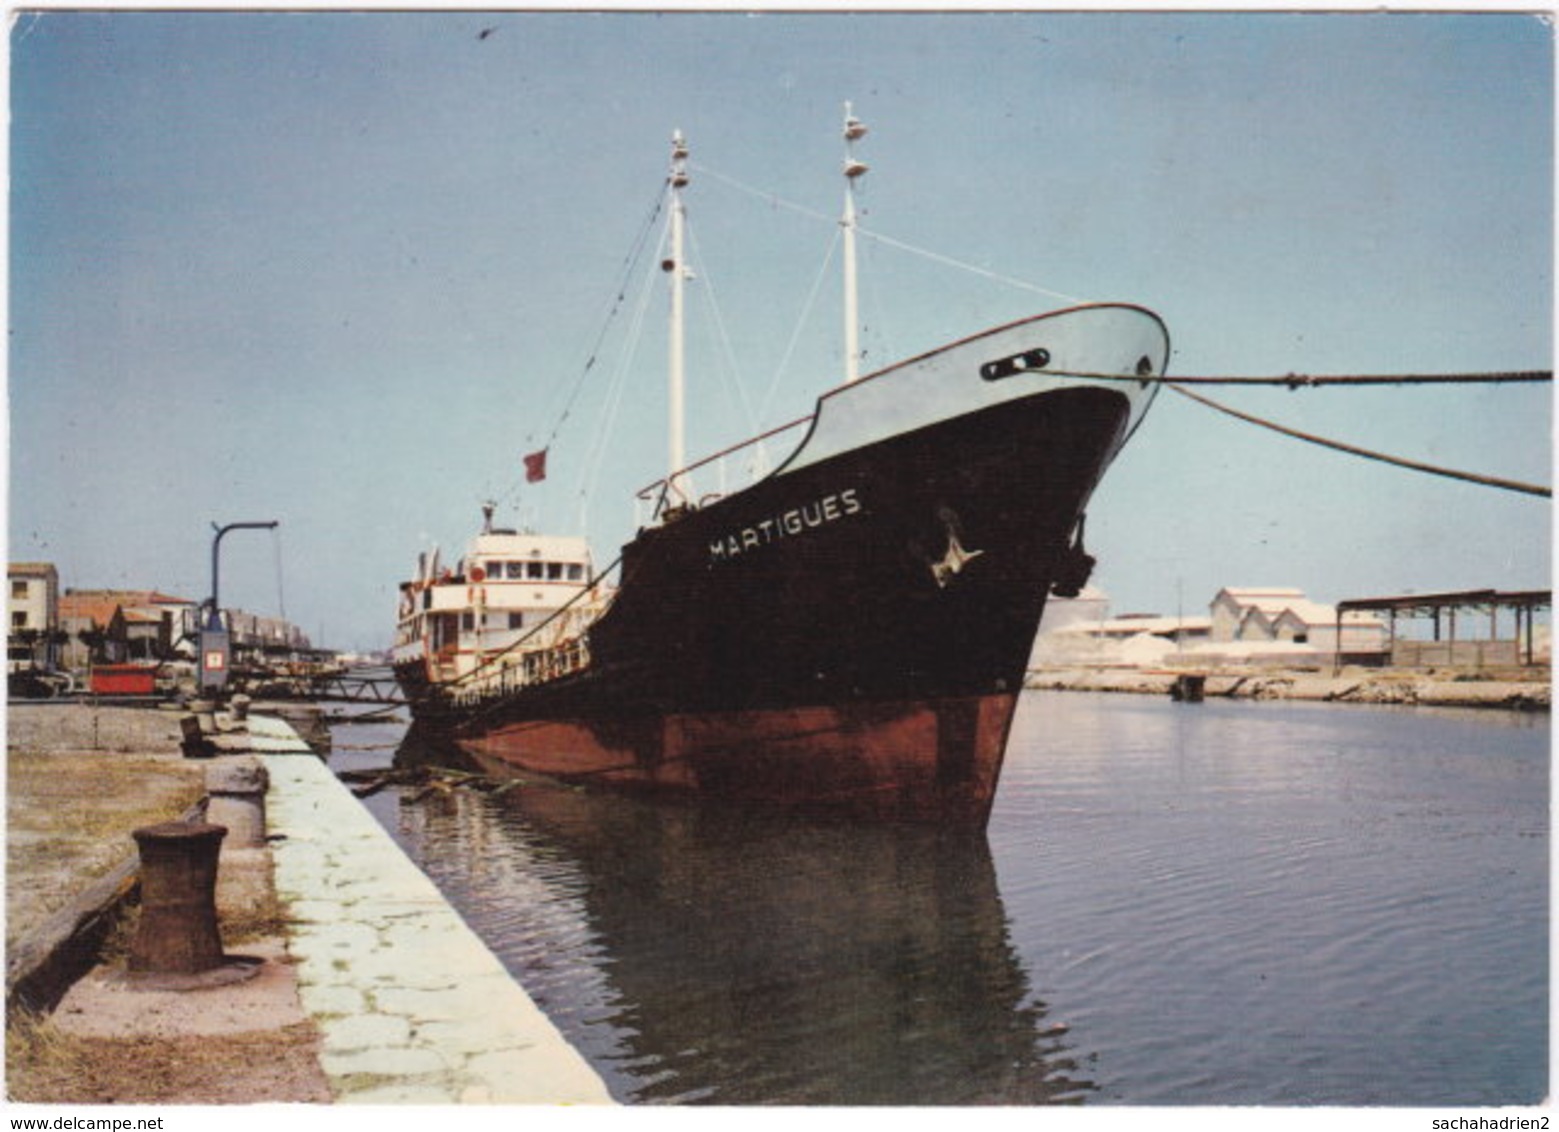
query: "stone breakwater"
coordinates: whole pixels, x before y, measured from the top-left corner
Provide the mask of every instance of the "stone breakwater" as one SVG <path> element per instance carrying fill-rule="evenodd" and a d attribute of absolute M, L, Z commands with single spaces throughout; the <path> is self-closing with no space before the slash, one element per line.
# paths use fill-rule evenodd
<path fill-rule="evenodd" d="M 1025 686 L 1032 689 L 1170 695 L 1178 680 L 1187 675 L 1204 675 L 1204 695 L 1209 698 L 1278 699 L 1349 703 L 1496 708 L 1547 711 L 1551 705 L 1551 685 L 1547 679 L 1473 679 L 1453 673 L 1392 670 L 1345 669 L 1337 675 L 1303 670 L 1242 670 L 1138 669 L 1071 667 L 1034 669 L 1027 675 Z"/>

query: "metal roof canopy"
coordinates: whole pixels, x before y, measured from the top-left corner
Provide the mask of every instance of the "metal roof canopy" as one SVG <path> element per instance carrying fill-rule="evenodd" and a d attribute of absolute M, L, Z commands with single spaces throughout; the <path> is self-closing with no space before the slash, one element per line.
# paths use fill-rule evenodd
<path fill-rule="evenodd" d="M 1394 652 L 1396 641 L 1396 623 L 1399 616 L 1433 618 L 1434 640 L 1441 641 L 1441 615 L 1448 614 L 1449 640 L 1454 648 L 1456 640 L 1456 614 L 1458 610 L 1486 610 L 1490 618 L 1490 638 L 1498 641 L 1498 610 L 1506 608 L 1515 610 L 1515 639 L 1518 662 L 1530 667 L 1534 661 L 1533 635 L 1535 611 L 1551 607 L 1551 590 L 1497 591 L 1489 589 L 1387 597 L 1341 600 L 1336 607 L 1336 620 L 1339 648 L 1335 663 L 1341 664 L 1340 644 L 1343 615 L 1349 611 L 1384 611 L 1390 614 L 1390 646 Z"/>
<path fill-rule="evenodd" d="M 1392 597 L 1351 599 L 1339 602 L 1336 607 L 1339 614 L 1355 610 L 1374 610 L 1423 616 L 1432 615 L 1441 611 L 1462 608 L 1504 607 L 1531 610 L 1550 607 L 1551 603 L 1551 591 L 1520 591 L 1470 590 Z"/>

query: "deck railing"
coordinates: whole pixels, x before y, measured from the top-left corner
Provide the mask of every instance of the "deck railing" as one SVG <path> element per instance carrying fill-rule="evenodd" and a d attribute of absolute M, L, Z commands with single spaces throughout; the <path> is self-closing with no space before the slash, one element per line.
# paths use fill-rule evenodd
<path fill-rule="evenodd" d="M 587 635 L 581 635 L 549 646 L 517 652 L 487 669 L 458 688 L 453 695 L 454 702 L 462 706 L 470 706 L 507 695 L 528 687 L 546 683 L 587 668 L 591 659 Z"/>
<path fill-rule="evenodd" d="M 636 526 L 642 527 L 656 522 L 667 512 L 698 506 L 755 483 L 771 473 L 775 467 L 766 447 L 766 442 L 780 435 L 810 424 L 814 418 L 809 414 L 710 455 L 643 488 L 636 495 Z M 716 490 L 700 495 L 693 486 L 692 475 L 701 470 L 707 478 L 712 471 Z M 746 463 L 733 469 L 737 457 L 746 454 Z"/>

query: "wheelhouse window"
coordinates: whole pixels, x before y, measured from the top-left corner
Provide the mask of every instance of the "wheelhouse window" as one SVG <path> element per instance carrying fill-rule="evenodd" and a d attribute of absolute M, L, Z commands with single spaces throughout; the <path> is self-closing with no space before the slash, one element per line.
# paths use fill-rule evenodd
<path fill-rule="evenodd" d="M 584 569 L 582 564 L 578 563 L 569 563 L 567 566 L 567 580 L 575 582 L 582 581 L 584 576 Z"/>
<path fill-rule="evenodd" d="M 547 573 L 547 580 L 552 581 L 557 581 L 562 580 L 563 574 L 563 564 L 555 562 L 546 563 Z"/>

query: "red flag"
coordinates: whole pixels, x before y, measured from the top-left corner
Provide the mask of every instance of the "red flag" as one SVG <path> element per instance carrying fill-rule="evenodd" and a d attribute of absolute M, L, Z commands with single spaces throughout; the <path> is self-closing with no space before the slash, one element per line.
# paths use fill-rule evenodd
<path fill-rule="evenodd" d="M 538 483 L 546 478 L 546 462 L 547 450 L 543 449 L 523 456 L 525 466 L 526 478 L 527 483 Z"/>

